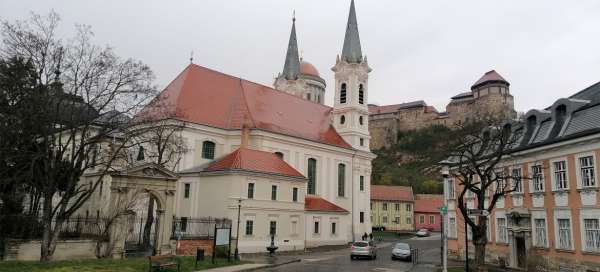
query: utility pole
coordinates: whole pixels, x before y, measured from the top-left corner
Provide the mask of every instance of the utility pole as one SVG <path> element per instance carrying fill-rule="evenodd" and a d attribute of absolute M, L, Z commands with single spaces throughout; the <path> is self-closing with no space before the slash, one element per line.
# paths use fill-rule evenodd
<path fill-rule="evenodd" d="M 240 215 L 242 198 L 240 197 L 238 200 L 238 211 L 237 222 L 236 241 L 236 246 L 234 255 L 235 259 L 236 260 L 240 260 L 239 255 L 239 249 L 238 251 L 239 246 L 239 242 L 240 236 L 241 236 L 239 232 L 240 222 Z"/>
<path fill-rule="evenodd" d="M 447 266 L 448 236 L 448 230 L 447 232 L 448 225 L 445 221 L 447 217 L 446 215 L 447 213 L 449 193 L 450 191 L 448 179 L 449 177 L 449 169 L 448 165 L 443 165 L 442 168 L 443 185 L 444 197 L 444 206 L 442 207 L 441 214 L 442 222 L 441 220 L 442 234 L 442 272 L 447 272 Z"/>

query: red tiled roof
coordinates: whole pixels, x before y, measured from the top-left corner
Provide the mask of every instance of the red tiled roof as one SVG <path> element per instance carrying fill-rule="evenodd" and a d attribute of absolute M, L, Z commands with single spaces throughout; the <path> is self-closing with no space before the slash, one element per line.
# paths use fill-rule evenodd
<path fill-rule="evenodd" d="M 308 211 L 334 212 L 340 212 L 347 213 L 348 211 L 322 198 L 317 196 L 311 196 L 307 195 L 306 197 L 305 195 L 305 210 Z"/>
<path fill-rule="evenodd" d="M 477 86 L 481 85 L 486 82 L 495 81 L 500 81 L 508 83 L 503 77 L 494 70 L 493 70 L 486 72 L 478 81 L 473 84 L 472 88 L 479 87 Z"/>
<path fill-rule="evenodd" d="M 397 201 L 414 201 L 412 187 L 406 186 L 399 186 L 377 185 L 371 185 L 371 199 L 374 200 Z"/>
<path fill-rule="evenodd" d="M 235 151 L 209 164 L 203 171 L 241 170 L 244 170 L 290 176 L 295 177 L 304 177 L 303 175 L 273 153 L 244 148 L 240 148 Z"/>
<path fill-rule="evenodd" d="M 439 208 L 444 205 L 443 204 L 443 195 L 425 194 L 417 194 L 415 200 L 415 204 L 414 212 L 421 212 L 434 213 L 439 212 Z"/>
<path fill-rule="evenodd" d="M 190 63 L 158 96 L 137 117 L 151 115 L 156 107 L 170 117 L 190 122 L 224 129 L 235 130 L 240 130 L 246 116 L 252 128 L 278 133 L 345 148 L 352 148 L 336 131 L 332 125 L 332 108 L 316 103 L 255 83 Z"/>

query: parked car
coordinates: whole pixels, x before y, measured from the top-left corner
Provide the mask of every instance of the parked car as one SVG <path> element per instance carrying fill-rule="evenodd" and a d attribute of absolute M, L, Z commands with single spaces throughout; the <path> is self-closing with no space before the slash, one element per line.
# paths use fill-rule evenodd
<path fill-rule="evenodd" d="M 430 234 L 429 230 L 425 229 L 420 229 L 420 230 L 416 232 L 416 235 L 420 237 L 425 237 L 430 235 Z"/>
<path fill-rule="evenodd" d="M 357 241 L 352 244 L 351 249 L 351 256 L 350 256 L 352 260 L 356 259 L 360 257 L 367 257 L 370 259 L 376 259 L 377 255 L 376 251 L 376 247 L 373 241 Z"/>
<path fill-rule="evenodd" d="M 392 255 L 391 256 L 392 260 L 398 259 L 410 261 L 412 259 L 411 254 L 411 248 L 409 244 L 405 243 L 398 243 L 393 247 L 392 251 Z"/>

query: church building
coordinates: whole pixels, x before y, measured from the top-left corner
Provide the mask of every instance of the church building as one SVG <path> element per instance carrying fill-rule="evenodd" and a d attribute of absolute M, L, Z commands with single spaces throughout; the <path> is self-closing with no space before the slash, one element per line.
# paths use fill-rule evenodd
<path fill-rule="evenodd" d="M 352 0 L 341 55 L 337 56 L 334 67 L 335 102 L 332 108 L 323 104 L 326 84 L 315 67 L 299 58 L 294 18 L 283 70 L 276 79 L 272 88 L 191 63 L 172 81 L 158 97 L 171 119 L 185 122 L 185 127 L 181 132 L 182 140 L 189 149 L 179 162 L 175 209 L 175 218 L 188 219 L 206 217 L 229 218 L 236 226 L 239 212 L 239 234 L 234 226 L 232 236 L 239 237 L 239 252 L 264 252 L 273 235 L 279 250 L 298 250 L 319 245 L 345 244 L 361 237 L 365 233 L 370 233 L 370 189 L 371 161 L 376 157 L 369 150 L 368 111 L 368 75 L 371 70 L 361 49 L 354 2 Z"/>

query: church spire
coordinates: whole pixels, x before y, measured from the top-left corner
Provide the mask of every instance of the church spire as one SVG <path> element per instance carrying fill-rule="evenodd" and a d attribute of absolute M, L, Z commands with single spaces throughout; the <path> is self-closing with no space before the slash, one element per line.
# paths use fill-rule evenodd
<path fill-rule="evenodd" d="M 295 13 L 294 11 L 292 27 L 287 50 L 282 76 L 289 80 L 293 80 L 297 79 L 300 72 L 300 64 L 295 26 Z"/>
<path fill-rule="evenodd" d="M 354 0 L 351 0 L 351 3 L 347 25 L 344 41 L 342 55 L 342 59 L 350 63 L 358 63 L 362 62 L 362 55 L 360 42 L 358 29 L 355 9 Z"/>

